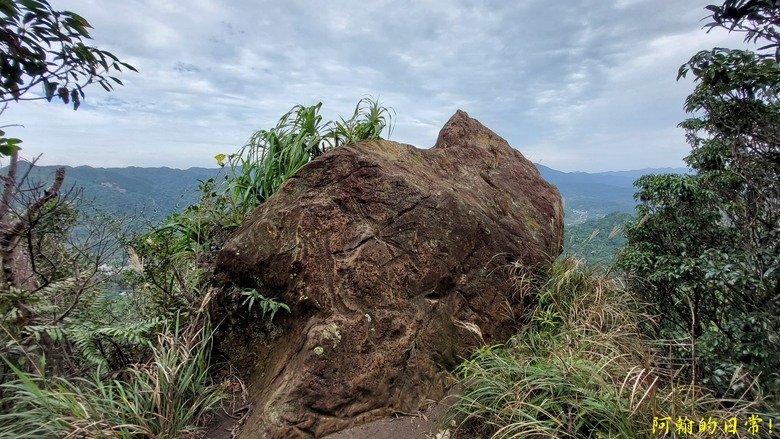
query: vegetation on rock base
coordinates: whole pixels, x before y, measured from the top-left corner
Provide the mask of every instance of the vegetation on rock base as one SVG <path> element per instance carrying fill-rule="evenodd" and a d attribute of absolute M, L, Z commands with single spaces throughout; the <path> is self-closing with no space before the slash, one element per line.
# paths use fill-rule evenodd
<path fill-rule="evenodd" d="M 98 215 L 93 222 L 79 214 L 78 206 L 53 190 L 45 208 L 19 239 L 32 268 L 29 285 L 10 284 L 0 291 L 0 429 L 2 437 L 58 436 L 101 437 L 194 437 L 225 394 L 212 376 L 214 361 L 211 357 L 213 330 L 208 324 L 209 302 L 216 292 L 209 286 L 214 253 L 232 228 L 237 225 L 299 167 L 332 146 L 378 136 L 390 122 L 387 109 L 366 98 L 359 103 L 352 118 L 322 125 L 330 130 L 322 130 L 318 105 L 311 107 L 295 106 L 273 130 L 258 132 L 240 152 L 226 158 L 231 165 L 221 184 L 212 179 L 202 182 L 200 202 L 168 217 L 162 224 L 141 235 L 127 230 L 123 221 Z M 291 311 L 285 304 L 254 290 L 243 292 L 243 307 L 270 323 L 280 310 Z M 31 164 L 18 180 L 15 172 L 2 178 L 15 193 L 29 193 L 15 189 L 35 185 L 29 182 Z M 23 206 L 26 199 L 8 200 L 8 222 L 16 221 L 16 203 Z M 252 183 L 273 182 L 260 192 L 249 191 Z M 316 149 L 300 151 L 302 144 Z M 246 177 L 258 179 L 247 184 Z"/>
<path fill-rule="evenodd" d="M 643 438 L 657 437 L 658 419 L 672 419 L 672 431 L 677 417 L 685 417 L 696 423 L 695 433 L 701 419 L 725 420 L 734 417 L 744 420 L 754 414 L 770 419 L 758 395 L 759 389 L 755 382 L 719 397 L 679 375 L 678 364 L 689 359 L 668 357 L 670 346 L 648 337 L 642 327 L 653 320 L 641 303 L 615 279 L 611 279 L 582 266 L 573 258 L 563 257 L 536 278 L 520 277 L 515 280 L 520 294 L 532 296 L 536 304 L 518 333 L 505 344 L 484 347 L 459 366 L 456 373 L 465 385 L 464 390 L 450 410 L 450 418 L 458 422 L 457 437 L 508 438 L 595 438 L 610 437 Z"/>
<path fill-rule="evenodd" d="M 780 79 L 779 3 L 774 1 L 725 0 L 722 5 L 710 5 L 711 19 L 706 28 L 721 27 L 747 34 L 745 40 L 764 44 L 757 52 L 719 48 L 698 53 L 679 70 L 679 78 L 692 74 L 697 86 L 684 105 L 692 117 L 681 123 L 693 151 L 686 159 L 694 174 L 646 175 L 637 180 L 637 217 L 626 226 L 627 245 L 619 253 L 619 264 L 628 280 L 628 291 L 613 281 L 575 267 L 567 258 L 557 262 L 546 277 L 530 284 L 539 297 L 528 322 L 507 344 L 482 349 L 457 369 L 467 388 L 451 410 L 461 432 L 470 437 L 512 438 L 519 437 L 757 437 L 770 433 L 769 420 L 778 420 L 780 324 L 777 306 L 780 301 L 780 177 L 780 103 L 777 90 Z M 638 309 L 636 303 L 646 303 L 647 309 Z M 733 419 L 733 432 L 725 422 Z"/>

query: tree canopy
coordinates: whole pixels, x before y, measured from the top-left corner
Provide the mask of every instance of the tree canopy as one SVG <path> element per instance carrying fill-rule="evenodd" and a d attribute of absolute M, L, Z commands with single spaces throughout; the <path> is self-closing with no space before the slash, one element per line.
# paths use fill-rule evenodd
<path fill-rule="evenodd" d="M 134 67 L 120 60 L 110 52 L 86 45 L 91 38 L 89 31 L 91 27 L 87 20 L 74 12 L 54 10 L 46 0 L 0 0 L 0 105 L 22 100 L 45 99 L 51 101 L 55 97 L 77 110 L 85 96 L 84 88 L 95 82 L 110 92 L 115 84 L 122 85 L 121 79 L 111 75 L 125 68 L 136 72 Z M 4 137 L 4 132 L 0 131 L 0 154 L 9 155 L 18 150 L 19 139 L 8 139 Z"/>
<path fill-rule="evenodd" d="M 693 76 L 696 88 L 684 103 L 690 117 L 681 123 L 692 150 L 686 159 L 694 174 L 683 176 L 676 175 L 646 176 L 637 181 L 638 217 L 627 229 L 628 245 L 621 254 L 620 263 L 644 283 L 637 288 L 657 309 L 665 337 L 690 336 L 701 368 L 690 371 L 722 392 L 730 391 L 732 373 L 743 366 L 755 375 L 761 375 L 763 384 L 774 393 L 780 392 L 780 362 L 774 354 L 780 347 L 780 308 L 780 115 L 778 50 L 780 39 L 777 29 L 780 1 L 763 0 L 729 0 L 720 5 L 710 5 L 711 20 L 704 28 L 723 27 L 732 31 L 746 32 L 746 40 L 762 45 L 755 51 L 720 48 L 699 52 L 680 68 L 678 77 Z"/>
<path fill-rule="evenodd" d="M 746 34 L 745 41 L 764 45 L 758 48 L 757 51 L 773 50 L 774 54 L 761 56 L 773 56 L 780 61 L 780 34 L 777 29 L 780 24 L 780 0 L 727 0 L 720 5 L 710 5 L 705 8 L 711 12 L 711 21 L 704 26 L 708 29 L 719 27 L 725 28 L 731 31 L 742 32 Z"/>
<path fill-rule="evenodd" d="M 113 71 L 120 71 L 122 67 L 135 71 L 134 67 L 121 61 L 110 52 L 87 46 L 84 42 L 91 39 L 88 31 L 91 27 L 85 18 L 71 11 L 56 11 L 44 0 L 0 0 L 0 7 L 0 94 L 0 102 L 7 102 L 12 100 L 45 98 L 51 100 L 55 96 L 77 109 L 84 95 L 83 87 L 96 82 L 109 92 L 114 84 L 123 84 L 119 79 L 109 75 Z M 38 85 L 43 85 L 42 95 L 30 98 L 22 97 Z"/>

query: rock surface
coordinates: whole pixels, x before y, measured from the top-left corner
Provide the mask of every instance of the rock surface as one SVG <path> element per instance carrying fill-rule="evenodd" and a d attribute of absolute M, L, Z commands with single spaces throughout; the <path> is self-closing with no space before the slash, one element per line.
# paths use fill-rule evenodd
<path fill-rule="evenodd" d="M 563 209 L 559 191 L 543 180 L 535 167 L 507 142 L 460 110 L 443 127 L 434 148 L 425 150 L 389 141 L 372 141 L 333 149 L 301 168 L 242 224 L 218 255 L 217 277 L 242 288 L 253 288 L 290 305 L 292 314 L 278 313 L 276 339 L 256 313 L 248 315 L 239 294 L 226 294 L 218 301 L 217 316 L 225 319 L 220 345 L 248 377 L 252 408 L 240 438 L 277 438 L 318 437 L 397 412 L 416 412 L 429 400 L 439 400 L 452 383 L 449 372 L 479 345 L 504 341 L 513 331 L 515 319 L 524 311 L 509 280 L 509 267 L 513 262 L 529 269 L 554 258 L 562 251 Z"/>

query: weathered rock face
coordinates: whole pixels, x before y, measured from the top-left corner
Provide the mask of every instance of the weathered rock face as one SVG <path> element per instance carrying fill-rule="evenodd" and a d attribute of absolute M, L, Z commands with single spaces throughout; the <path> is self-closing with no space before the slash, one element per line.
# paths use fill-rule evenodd
<path fill-rule="evenodd" d="M 449 371 L 478 346 L 502 341 L 512 333 L 514 320 L 523 311 L 508 279 L 508 264 L 518 261 L 527 268 L 552 259 L 560 253 L 563 233 L 563 211 L 559 191 L 543 180 L 534 166 L 505 141 L 460 110 L 444 126 L 434 147 L 428 151 L 389 141 L 375 141 L 334 149 L 305 165 L 245 221 L 218 255 L 218 277 L 237 285 L 256 288 L 289 304 L 293 312 L 277 318 L 282 335 L 271 343 L 252 335 L 254 322 L 233 317 L 222 343 L 249 375 L 253 411 L 244 425 L 242 438 L 278 438 L 317 437 L 398 411 L 415 412 L 429 399 L 440 399 L 450 383 Z M 229 299 L 222 298 L 223 313 Z"/>

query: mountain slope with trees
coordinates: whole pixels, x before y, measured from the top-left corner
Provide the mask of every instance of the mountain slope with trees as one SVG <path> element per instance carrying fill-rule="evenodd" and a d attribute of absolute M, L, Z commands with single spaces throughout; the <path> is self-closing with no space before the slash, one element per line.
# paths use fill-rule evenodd
<path fill-rule="evenodd" d="M 63 187 L 66 192 L 71 191 L 86 206 L 92 206 L 107 214 L 123 216 L 143 216 L 151 223 L 158 223 L 172 213 L 197 202 L 199 197 L 198 187 L 202 182 L 218 176 L 220 168 L 192 168 L 184 170 L 168 168 L 143 168 L 137 167 L 115 168 L 95 168 L 87 166 L 70 167 L 64 166 L 66 177 Z M 59 166 L 35 166 L 30 173 L 31 181 L 45 181 L 51 177 Z"/>
<path fill-rule="evenodd" d="M 81 191 L 80 198 L 109 214 L 129 215 L 142 212 L 157 221 L 178 210 L 196 202 L 199 196 L 198 187 L 202 182 L 212 178 L 219 180 L 224 173 L 220 168 L 190 168 L 185 170 L 162 167 L 158 168 L 127 167 L 123 168 L 96 168 L 88 166 L 35 166 L 30 174 L 34 180 L 45 181 L 52 176 L 58 167 L 64 167 L 67 176 L 64 185 L 65 190 Z M 578 224 L 590 219 L 599 219 L 612 212 L 633 213 L 635 207 L 633 182 L 640 176 L 645 174 L 686 173 L 686 169 L 657 168 L 629 171 L 615 171 L 596 173 L 558 171 L 542 165 L 536 164 L 545 179 L 557 187 L 565 200 L 566 220 L 567 225 Z M 26 169 L 23 161 L 19 167 Z"/>
<path fill-rule="evenodd" d="M 619 212 L 634 213 L 635 205 L 634 194 L 636 190 L 633 182 L 644 174 L 680 173 L 688 173 L 686 168 L 650 168 L 638 170 L 622 171 L 612 171 L 596 173 L 558 171 L 537 163 L 537 167 L 545 179 L 557 186 L 564 199 L 567 226 L 581 223 L 590 219 L 597 219 L 615 211 Z"/>

